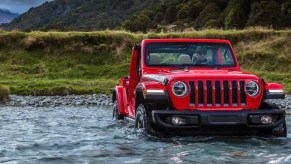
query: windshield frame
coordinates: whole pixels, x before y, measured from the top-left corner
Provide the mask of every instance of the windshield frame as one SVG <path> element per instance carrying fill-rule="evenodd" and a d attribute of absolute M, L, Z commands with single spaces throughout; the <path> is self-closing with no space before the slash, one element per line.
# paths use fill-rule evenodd
<path fill-rule="evenodd" d="M 144 46 L 144 48 L 143 53 L 144 53 L 143 57 L 144 65 L 148 67 L 152 67 L 175 68 L 180 68 L 178 67 L 185 68 L 234 68 L 238 66 L 237 60 L 235 56 L 232 48 L 228 43 L 220 42 L 147 42 Z M 192 44 L 196 44 L 198 46 L 202 45 L 201 46 L 210 45 L 217 46 L 222 45 L 220 46 L 227 48 L 229 51 L 231 59 L 232 57 L 233 64 L 229 65 L 218 64 L 214 65 L 194 64 L 178 65 L 180 64 L 172 65 L 173 64 L 165 65 L 158 65 L 148 64 L 147 61 L 147 57 L 149 54 L 148 50 L 149 46 L 155 45 L 159 45 L 157 44 L 164 45 L 182 45 L 180 46 L 184 45 L 185 47 L 189 46 L 188 47 Z"/>

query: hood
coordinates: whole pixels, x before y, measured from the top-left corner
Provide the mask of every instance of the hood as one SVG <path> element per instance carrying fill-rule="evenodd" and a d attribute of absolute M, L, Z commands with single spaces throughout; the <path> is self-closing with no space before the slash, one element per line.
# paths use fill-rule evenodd
<path fill-rule="evenodd" d="M 166 79 L 170 80 L 170 81 L 178 79 L 180 80 L 187 79 L 250 79 L 257 80 L 260 78 L 259 77 L 253 74 L 248 73 L 239 71 L 219 70 L 170 70 L 166 71 L 161 71 L 154 73 L 146 73 L 143 75 L 143 79 L 147 81 L 148 80 L 152 80 L 162 82 Z"/>

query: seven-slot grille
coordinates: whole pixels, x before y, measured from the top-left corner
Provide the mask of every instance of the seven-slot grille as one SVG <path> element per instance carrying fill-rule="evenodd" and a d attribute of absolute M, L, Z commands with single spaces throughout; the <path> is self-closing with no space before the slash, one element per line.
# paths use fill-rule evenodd
<path fill-rule="evenodd" d="M 245 106 L 246 104 L 245 83 L 245 81 L 241 80 L 191 80 L 190 82 L 189 80 L 190 92 L 190 106 L 203 107 L 232 107 Z"/>

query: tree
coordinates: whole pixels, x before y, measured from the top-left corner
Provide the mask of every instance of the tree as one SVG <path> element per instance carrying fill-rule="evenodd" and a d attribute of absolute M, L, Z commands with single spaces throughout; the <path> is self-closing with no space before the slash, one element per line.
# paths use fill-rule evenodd
<path fill-rule="evenodd" d="M 190 4 L 189 12 L 188 13 L 188 17 L 192 19 L 193 20 L 195 20 L 199 15 L 203 8 L 203 5 L 200 3 L 194 3 Z"/>
<path fill-rule="evenodd" d="M 189 7 L 185 5 L 181 7 L 177 13 L 177 18 L 178 20 L 182 20 L 188 18 L 189 8 Z"/>
<path fill-rule="evenodd" d="M 210 21 L 213 22 L 213 20 L 216 20 L 216 25 L 218 25 L 217 22 L 219 22 L 219 27 L 220 25 L 219 18 L 220 12 L 219 8 L 213 3 L 211 3 L 207 5 L 203 11 L 202 10 L 196 20 L 195 25 L 196 28 L 201 28 L 205 27 L 206 23 Z"/>
<path fill-rule="evenodd" d="M 204 27 L 209 28 L 217 28 L 221 27 L 221 22 L 220 24 L 219 20 L 215 20 L 213 19 L 211 20 L 210 20 L 206 22 Z"/>
<path fill-rule="evenodd" d="M 142 15 L 146 15 L 148 17 L 152 20 L 153 20 L 155 16 L 153 10 L 146 9 L 141 12 Z"/>
<path fill-rule="evenodd" d="M 282 5 L 282 9 L 285 17 L 283 18 L 285 19 L 284 22 L 285 22 L 284 26 L 290 28 L 291 28 L 291 20 L 290 22 L 291 18 L 291 1 L 289 0 L 283 0 Z"/>
<path fill-rule="evenodd" d="M 225 8 L 227 5 L 229 0 L 204 0 L 204 3 L 207 4 L 213 3 L 221 10 L 225 9 Z"/>
<path fill-rule="evenodd" d="M 274 0 L 268 1 L 270 0 L 263 0 L 265 1 L 258 2 L 254 4 L 253 4 L 250 15 L 249 19 L 247 22 L 247 26 L 265 26 L 269 27 L 271 26 L 275 28 L 283 27 L 281 26 L 284 24 L 283 21 L 284 16 L 281 10 L 281 8 L 279 4 L 275 1 Z"/>
<path fill-rule="evenodd" d="M 123 25 L 124 28 L 133 32 L 147 32 L 148 30 L 153 28 L 154 26 L 153 22 L 152 22 L 148 16 L 144 15 L 140 15 L 135 17 L 134 17 L 131 19 L 125 22 Z"/>
<path fill-rule="evenodd" d="M 155 8 L 156 12 L 160 12 L 165 13 L 165 12 L 167 9 L 167 5 L 163 3 L 159 5 Z"/>
<path fill-rule="evenodd" d="M 224 23 L 225 27 L 229 29 L 230 28 L 237 28 L 241 29 L 245 27 L 246 21 L 247 23 L 249 13 L 251 8 L 251 4 L 249 0 L 230 0 L 228 5 L 225 11 L 226 11 L 227 14 L 225 18 Z"/>
<path fill-rule="evenodd" d="M 135 16 L 133 17 L 129 20 L 126 20 L 123 24 L 123 28 L 127 30 L 135 32 L 138 31 L 138 30 L 135 25 L 135 21 L 134 20 L 138 17 Z"/>
<path fill-rule="evenodd" d="M 164 18 L 164 14 L 163 13 L 159 11 L 156 15 L 154 19 L 154 23 L 161 24 L 161 22 L 162 22 Z"/>
<path fill-rule="evenodd" d="M 176 15 L 177 13 L 176 6 L 173 5 L 168 8 L 167 9 L 165 13 L 164 20 L 165 23 L 167 24 L 174 23 L 172 22 L 176 21 Z"/>
<path fill-rule="evenodd" d="M 291 12 L 289 12 L 285 17 L 285 27 L 291 28 L 291 20 L 290 22 L 291 18 Z"/>

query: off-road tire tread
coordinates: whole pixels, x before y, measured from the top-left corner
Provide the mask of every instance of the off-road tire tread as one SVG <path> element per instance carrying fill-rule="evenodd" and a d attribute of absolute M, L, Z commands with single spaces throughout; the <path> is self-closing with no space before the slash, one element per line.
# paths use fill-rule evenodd
<path fill-rule="evenodd" d="M 147 135 L 148 134 L 152 136 L 161 137 L 165 136 L 164 135 L 162 132 L 157 129 L 152 119 L 151 110 L 152 109 L 149 109 L 147 105 L 143 104 L 140 104 L 137 108 L 136 113 L 135 124 L 135 128 L 138 128 L 138 119 L 141 117 L 143 117 L 143 122 L 144 120 L 143 127 L 143 133 Z"/>
<path fill-rule="evenodd" d="M 123 120 L 124 118 L 124 116 L 120 114 L 118 107 L 118 103 L 117 100 L 115 100 L 112 106 L 112 108 L 113 114 L 112 114 L 114 119 L 119 120 Z"/>

